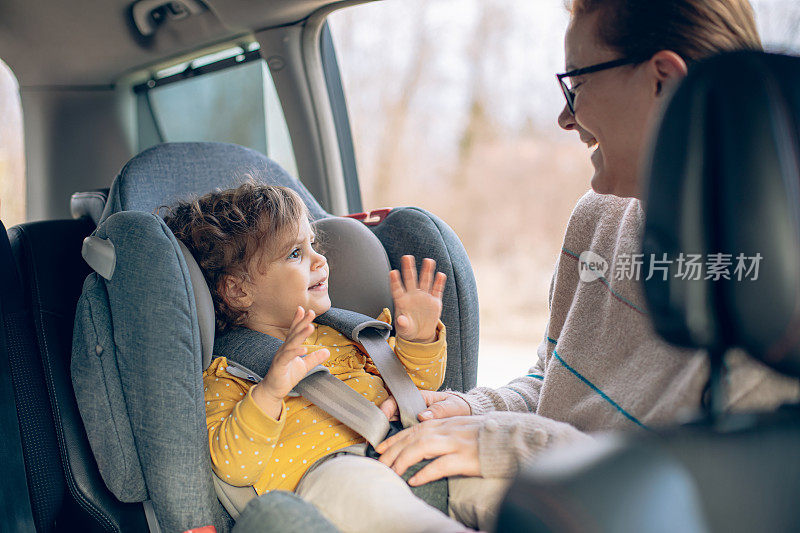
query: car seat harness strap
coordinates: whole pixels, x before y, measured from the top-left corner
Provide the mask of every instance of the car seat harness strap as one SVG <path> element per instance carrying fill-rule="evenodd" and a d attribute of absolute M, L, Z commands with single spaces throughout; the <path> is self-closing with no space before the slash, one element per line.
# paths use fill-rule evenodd
<path fill-rule="evenodd" d="M 386 341 L 390 333 L 390 325 L 351 311 L 333 308 L 316 318 L 316 322 L 334 328 L 363 346 L 372 359 L 397 402 L 400 410 L 403 426 L 407 427 L 415 423 L 417 414 L 425 408 L 425 401 Z M 342 381 L 331 375 L 325 366 L 319 365 L 309 372 L 290 394 L 303 396 L 364 437 L 374 448 L 389 434 L 390 424 L 381 410 Z M 266 374 L 273 358 L 282 344 L 280 340 L 272 336 L 245 328 L 236 328 L 218 336 L 215 341 L 214 353 L 225 356 L 229 364 L 227 371 L 237 377 L 257 382 Z"/>

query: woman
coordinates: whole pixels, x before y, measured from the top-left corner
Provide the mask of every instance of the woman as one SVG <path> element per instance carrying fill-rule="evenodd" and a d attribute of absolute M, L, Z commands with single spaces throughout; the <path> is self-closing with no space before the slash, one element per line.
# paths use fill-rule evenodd
<path fill-rule="evenodd" d="M 591 184 L 594 191 L 586 194 L 573 211 L 551 285 L 549 323 L 533 369 L 500 389 L 477 388 L 466 394 L 451 392 L 427 393 L 428 410 L 419 416 L 423 423 L 393 436 L 379 446 L 380 460 L 400 473 L 421 459 L 437 458 L 409 480 L 412 485 L 452 475 L 510 478 L 521 464 L 546 449 L 563 443 L 592 439 L 587 433 L 604 430 L 645 428 L 674 422 L 696 411 L 709 373 L 704 355 L 666 345 L 652 330 L 638 278 L 647 275 L 636 262 L 643 225 L 638 167 L 648 144 L 648 134 L 669 91 L 685 76 L 691 63 L 724 50 L 761 47 L 750 5 L 744 0 L 573 0 L 565 44 L 567 74 L 559 75 L 567 102 L 558 119 L 560 127 L 575 132 L 590 150 L 594 171 Z M 781 377 L 741 355 L 727 359 L 729 371 L 728 405 L 730 409 L 769 408 L 798 395 L 797 383 Z M 584 251 L 591 251 L 611 266 L 604 277 L 580 279 L 579 262 Z M 389 416 L 397 409 L 389 400 L 381 407 Z M 498 502 L 485 502 L 490 510 Z"/>

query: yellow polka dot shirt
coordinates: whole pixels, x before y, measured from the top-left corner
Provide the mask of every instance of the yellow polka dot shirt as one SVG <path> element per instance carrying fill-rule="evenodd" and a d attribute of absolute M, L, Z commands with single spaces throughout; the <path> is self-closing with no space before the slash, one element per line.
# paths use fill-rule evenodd
<path fill-rule="evenodd" d="M 318 459 L 344 447 L 365 441 L 362 437 L 303 397 L 285 397 L 278 420 L 266 414 L 254 401 L 249 391 L 255 383 L 233 376 L 226 371 L 228 364 L 225 357 L 216 357 L 203 375 L 208 432 L 213 469 L 222 480 L 237 486 L 253 486 L 258 494 L 277 489 L 293 491 L 303 474 Z M 377 405 L 389 396 L 383 382 L 371 359 L 359 345 L 330 327 L 314 324 L 315 329 L 304 344 L 310 352 L 323 347 L 330 350 L 331 356 L 324 364 L 332 374 Z M 407 370 L 416 386 L 422 389 L 437 390 L 443 382 L 446 363 L 446 338 L 444 325 L 439 321 L 436 340 L 426 344 L 409 342 L 391 336 L 389 343 Z M 390 324 L 389 311 L 385 308 L 379 319 Z"/>

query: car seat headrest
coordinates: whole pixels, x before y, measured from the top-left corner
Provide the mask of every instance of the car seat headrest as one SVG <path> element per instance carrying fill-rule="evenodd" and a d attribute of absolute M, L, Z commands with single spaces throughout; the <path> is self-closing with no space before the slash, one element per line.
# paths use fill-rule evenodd
<path fill-rule="evenodd" d="M 330 217 L 315 221 L 313 226 L 321 246 L 321 251 L 326 257 L 330 266 L 329 293 L 333 307 L 354 311 L 370 317 L 377 317 L 384 308 L 389 308 L 393 313 L 393 306 L 389 282 L 390 263 L 386 251 L 378 238 L 362 223 L 350 218 L 340 217 Z"/>
<path fill-rule="evenodd" d="M 645 173 L 648 182 L 644 197 L 646 218 L 643 248 L 645 262 L 668 260 L 666 276 L 658 272 L 643 283 L 655 328 L 667 341 L 683 346 L 716 350 L 738 347 L 784 373 L 800 376 L 800 141 L 797 134 L 800 121 L 800 58 L 754 52 L 735 52 L 718 56 L 694 66 L 666 107 Z M 702 272 L 689 271 L 688 262 L 692 254 L 700 257 Z"/>
<path fill-rule="evenodd" d="M 94 190 L 73 193 L 70 200 L 70 208 L 71 214 L 74 219 L 78 219 L 84 217 L 88 217 L 97 225 L 99 222 L 107 202 L 109 191 L 108 187 Z"/>
<path fill-rule="evenodd" d="M 198 196 L 215 190 L 235 187 L 251 177 L 261 183 L 287 186 L 296 191 L 306 204 L 313 218 L 319 218 L 327 214 L 304 186 L 277 164 L 259 152 L 233 144 L 210 142 L 188 142 L 159 144 L 138 154 L 125 165 L 113 182 L 100 221 L 119 211 L 130 210 L 153 212 L 160 206 L 169 205 L 194 195 Z"/>
<path fill-rule="evenodd" d="M 390 264 L 386 252 L 378 238 L 360 222 L 349 218 L 329 217 L 314 222 L 313 228 L 322 247 L 321 251 L 326 257 L 330 266 L 329 293 L 333 307 L 355 311 L 368 316 L 377 317 L 384 307 L 392 310 L 392 301 L 389 283 Z M 209 367 L 212 359 L 215 329 L 214 307 L 208 286 L 199 266 L 186 246 L 179 241 L 190 274 L 200 328 L 203 370 Z"/>

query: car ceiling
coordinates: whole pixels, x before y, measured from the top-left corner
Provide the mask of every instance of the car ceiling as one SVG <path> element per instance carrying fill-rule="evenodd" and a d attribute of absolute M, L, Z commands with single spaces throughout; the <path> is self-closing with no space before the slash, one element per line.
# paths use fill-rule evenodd
<path fill-rule="evenodd" d="M 177 20 L 165 20 L 149 38 L 142 37 L 136 29 L 130 14 L 133 2 L 126 0 L 1 0 L 0 5 L 0 58 L 9 65 L 23 88 L 39 88 L 71 86 L 109 86 L 125 74 L 201 48 L 232 40 L 266 28 L 299 22 L 324 5 L 339 3 L 335 0 L 202 0 L 207 9 L 198 14 Z"/>

